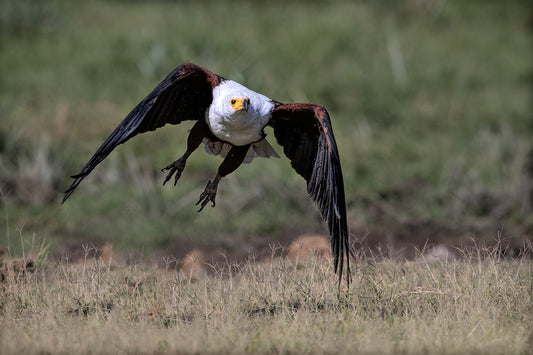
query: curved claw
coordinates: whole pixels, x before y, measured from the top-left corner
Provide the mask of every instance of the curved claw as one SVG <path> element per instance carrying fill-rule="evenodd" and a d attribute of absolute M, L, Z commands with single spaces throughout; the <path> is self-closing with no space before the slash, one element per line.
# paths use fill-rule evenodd
<path fill-rule="evenodd" d="M 201 206 L 198 212 L 201 212 L 208 202 L 212 202 L 212 207 L 215 207 L 215 201 L 217 189 L 217 184 L 213 183 L 210 179 L 204 191 L 204 192 L 201 193 L 199 200 L 195 205 L 199 205 L 201 202 Z"/>
<path fill-rule="evenodd" d="M 175 178 L 174 185 L 176 185 L 185 167 L 185 160 L 181 158 L 161 169 L 162 173 L 166 170 L 170 170 L 170 171 L 167 175 L 163 183 L 164 186 L 171 178 L 175 173 Z"/>

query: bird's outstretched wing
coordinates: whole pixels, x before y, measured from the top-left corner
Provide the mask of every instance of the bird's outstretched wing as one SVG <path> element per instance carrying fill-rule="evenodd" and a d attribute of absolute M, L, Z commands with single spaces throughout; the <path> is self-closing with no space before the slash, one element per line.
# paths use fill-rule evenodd
<path fill-rule="evenodd" d="M 147 96 L 135 107 L 109 136 L 78 174 L 71 177 L 75 179 L 66 191 L 62 201 L 63 204 L 86 176 L 117 146 L 138 134 L 156 129 L 168 123 L 177 124 L 185 120 L 195 120 L 204 119 L 205 112 L 212 101 L 212 89 L 219 84 L 222 78 L 206 69 L 191 63 L 186 63 L 176 68 Z"/>
<path fill-rule="evenodd" d="M 343 180 L 338 150 L 333 133 L 329 116 L 325 108 L 315 104 L 277 104 L 272 113 L 271 125 L 278 143 L 283 146 L 285 155 L 291 160 L 291 166 L 307 181 L 307 191 L 318 207 L 323 217 L 327 221 L 331 239 L 331 243 L 334 260 L 334 269 L 339 275 L 339 283 L 341 280 L 344 267 L 344 259 L 346 259 L 347 281 L 349 285 L 350 279 L 349 259 L 351 255 L 347 222 Z"/>

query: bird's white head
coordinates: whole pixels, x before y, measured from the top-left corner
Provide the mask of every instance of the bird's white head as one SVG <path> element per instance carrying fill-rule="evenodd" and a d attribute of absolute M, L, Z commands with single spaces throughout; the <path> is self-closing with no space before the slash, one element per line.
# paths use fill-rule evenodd
<path fill-rule="evenodd" d="M 268 98 L 255 92 L 236 82 L 230 80 L 226 80 L 218 86 L 213 89 L 213 98 L 212 107 L 216 112 L 211 112 L 216 115 L 217 111 L 219 115 L 241 117 L 256 117 L 264 114 L 269 113 L 270 107 L 263 107 L 269 100 Z"/>
<path fill-rule="evenodd" d="M 206 113 L 206 120 L 213 134 L 217 137 L 222 140 L 238 146 L 256 142 L 264 137 L 263 129 L 270 119 L 270 112 L 274 105 L 267 97 L 257 93 L 236 82 L 230 80 L 226 80 L 213 89 L 213 100 L 209 109 Z"/>

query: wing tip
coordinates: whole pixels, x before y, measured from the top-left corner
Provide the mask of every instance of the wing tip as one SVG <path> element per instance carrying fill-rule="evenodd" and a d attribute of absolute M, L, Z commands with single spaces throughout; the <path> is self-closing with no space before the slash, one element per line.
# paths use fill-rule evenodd
<path fill-rule="evenodd" d="M 349 291 L 351 280 L 350 256 L 354 257 L 353 253 L 350 249 L 344 250 L 344 248 L 341 248 L 341 252 L 335 255 L 334 256 L 334 273 L 338 275 L 338 286 L 339 290 L 342 283 L 343 275 L 345 271 L 346 284 Z M 343 265 L 346 260 L 346 266 Z"/>
<path fill-rule="evenodd" d="M 63 205 L 68 198 L 70 197 L 77 187 L 85 177 L 89 174 L 90 170 L 87 172 L 88 171 L 83 171 L 77 174 L 71 176 L 74 180 L 71 184 L 68 189 L 63 192 L 64 194 L 60 204 Z"/>
<path fill-rule="evenodd" d="M 65 195 L 63 197 L 60 203 L 60 205 L 63 205 L 70 196 L 71 195 L 73 191 L 70 191 L 68 190 L 64 192 Z"/>

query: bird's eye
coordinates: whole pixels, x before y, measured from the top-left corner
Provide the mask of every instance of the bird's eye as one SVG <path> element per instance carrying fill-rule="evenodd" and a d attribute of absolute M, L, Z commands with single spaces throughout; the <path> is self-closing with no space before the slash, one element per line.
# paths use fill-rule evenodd
<path fill-rule="evenodd" d="M 232 105 L 236 104 L 236 100 L 234 99 L 232 99 L 231 102 Z"/>

